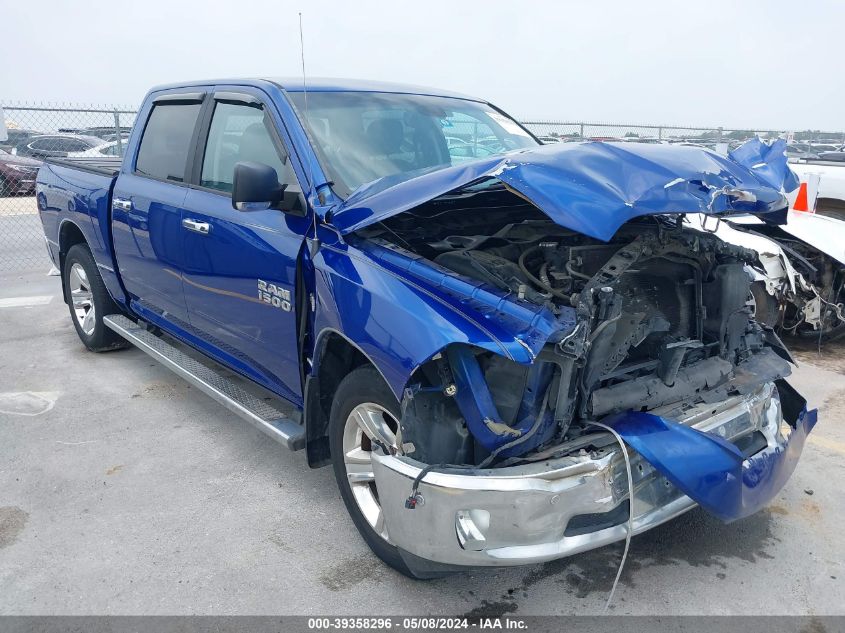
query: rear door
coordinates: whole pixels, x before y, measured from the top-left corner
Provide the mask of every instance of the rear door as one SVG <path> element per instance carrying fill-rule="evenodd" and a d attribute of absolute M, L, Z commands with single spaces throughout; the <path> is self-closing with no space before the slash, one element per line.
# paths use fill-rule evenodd
<path fill-rule="evenodd" d="M 202 132 L 198 140 L 192 186 L 183 205 L 184 290 L 192 331 L 208 343 L 208 352 L 235 369 L 295 402 L 301 401 L 297 328 L 296 283 L 298 258 L 310 219 L 284 213 L 278 209 L 236 210 L 230 200 L 235 163 L 246 161 L 264 163 L 275 169 L 281 183 L 287 185 L 288 191 L 301 189 L 294 173 L 281 119 L 261 91 L 244 87 L 235 91 L 218 91 L 208 105 Z"/>
<path fill-rule="evenodd" d="M 187 193 L 188 167 L 195 143 L 204 93 L 164 93 L 154 101 L 145 121 L 140 123 L 145 126 L 134 159 L 125 164 L 117 180 L 112 199 L 113 237 L 116 259 L 126 289 L 135 303 L 180 327 L 185 327 L 188 320 L 182 285 L 182 239 L 181 212 Z"/>

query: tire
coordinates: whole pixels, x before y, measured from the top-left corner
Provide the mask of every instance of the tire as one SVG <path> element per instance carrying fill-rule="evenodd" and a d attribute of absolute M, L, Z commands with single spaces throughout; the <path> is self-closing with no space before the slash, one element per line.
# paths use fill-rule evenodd
<path fill-rule="evenodd" d="M 350 484 L 346 455 L 349 451 L 352 426 L 359 428 L 351 418 L 353 412 L 363 406 L 373 405 L 390 415 L 394 424 L 400 417 L 399 404 L 379 373 L 373 367 L 359 367 L 344 378 L 338 387 L 334 397 L 330 416 L 329 439 L 334 472 L 341 495 L 353 522 L 364 540 L 373 552 L 387 565 L 406 576 L 416 578 L 403 560 L 397 547 L 390 542 L 385 532 L 380 533 L 373 525 L 373 514 L 363 483 Z M 368 507 L 370 511 L 366 516 L 359 499 L 364 499 L 364 507 Z M 375 492 L 375 480 L 368 485 Z M 362 441 L 361 445 L 366 447 L 368 441 Z M 375 495 L 376 504 L 379 498 Z M 382 518 L 383 514 L 378 503 Z"/>
<path fill-rule="evenodd" d="M 780 313 L 778 302 L 772 295 L 767 292 L 764 282 L 753 282 L 750 287 L 750 293 L 749 302 L 753 308 L 755 320 L 762 325 L 774 328 L 778 324 Z"/>
<path fill-rule="evenodd" d="M 127 342 L 117 334 L 105 326 L 102 319 L 104 315 L 121 312 L 109 295 L 88 247 L 83 244 L 76 244 L 70 248 L 65 258 L 62 274 L 65 297 L 73 324 L 81 341 L 90 351 L 99 352 L 124 348 L 128 346 Z"/>
<path fill-rule="evenodd" d="M 820 198 L 817 203 L 816 213 L 820 215 L 830 217 L 841 221 L 845 221 L 845 201 L 828 198 Z"/>

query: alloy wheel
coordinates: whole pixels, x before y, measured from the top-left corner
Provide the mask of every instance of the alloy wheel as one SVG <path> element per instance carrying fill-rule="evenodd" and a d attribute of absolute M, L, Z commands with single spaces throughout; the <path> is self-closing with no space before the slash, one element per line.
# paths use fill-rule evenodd
<path fill-rule="evenodd" d="M 344 462 L 346 473 L 354 499 L 365 519 L 377 534 L 390 544 L 390 540 L 384 521 L 384 515 L 379 498 L 372 466 L 372 451 L 378 447 L 392 454 L 401 454 L 401 439 L 398 423 L 384 407 L 373 403 L 363 403 L 352 409 L 345 423 L 342 442 Z"/>
<path fill-rule="evenodd" d="M 92 291 L 86 272 L 80 263 L 73 263 L 68 278 L 70 296 L 76 321 L 80 328 L 87 337 L 92 335 L 96 325 L 96 317 Z"/>

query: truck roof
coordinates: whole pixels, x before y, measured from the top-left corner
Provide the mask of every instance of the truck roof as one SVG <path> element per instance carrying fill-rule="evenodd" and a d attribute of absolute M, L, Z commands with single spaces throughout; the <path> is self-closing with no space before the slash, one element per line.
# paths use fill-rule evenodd
<path fill-rule="evenodd" d="M 235 78 L 202 80 L 161 85 L 154 87 L 153 91 L 187 87 L 217 85 L 250 85 L 258 87 L 265 82 L 274 83 L 289 92 L 303 92 L 306 87 L 309 92 L 382 92 L 450 97 L 478 101 L 485 100 L 451 91 L 407 84 L 356 79 L 315 77 L 308 78 L 305 84 L 302 77 L 261 77 L 259 78 Z"/>

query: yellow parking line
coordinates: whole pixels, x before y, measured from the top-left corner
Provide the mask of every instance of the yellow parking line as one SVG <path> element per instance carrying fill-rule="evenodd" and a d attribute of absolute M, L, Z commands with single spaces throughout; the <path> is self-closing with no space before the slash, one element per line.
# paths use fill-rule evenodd
<path fill-rule="evenodd" d="M 809 442 L 817 446 L 845 454 L 845 442 L 839 441 L 824 437 L 825 436 L 810 435 L 808 439 Z"/>

